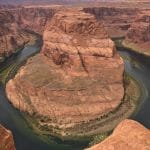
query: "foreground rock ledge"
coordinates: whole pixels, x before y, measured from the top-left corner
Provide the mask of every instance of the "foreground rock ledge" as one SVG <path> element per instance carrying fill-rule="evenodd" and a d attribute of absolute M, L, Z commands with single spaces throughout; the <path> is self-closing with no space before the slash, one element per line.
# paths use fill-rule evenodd
<path fill-rule="evenodd" d="M 9 130 L 5 129 L 1 124 L 0 126 L 0 150 L 15 150 L 15 147 L 12 134 Z"/>
<path fill-rule="evenodd" d="M 124 95 L 123 80 L 124 65 L 122 60 L 115 50 L 115 46 L 104 29 L 102 23 L 96 21 L 96 20 L 92 15 L 85 13 L 80 10 L 67 10 L 63 11 L 60 11 L 54 15 L 53 19 L 47 23 L 43 38 L 44 44 L 41 53 L 29 59 L 25 66 L 21 67 L 15 78 L 9 81 L 6 86 L 6 90 L 8 98 L 14 106 L 22 111 L 26 112 L 35 117 L 40 125 L 46 129 L 51 128 L 52 132 L 63 135 L 79 135 L 87 129 L 87 133 L 95 130 L 89 122 L 90 121 L 96 122 L 101 117 L 116 109 L 121 102 Z M 90 125 L 88 129 L 86 125 Z"/>
<path fill-rule="evenodd" d="M 150 148 L 150 130 L 147 129 L 143 126 L 137 122 L 136 121 L 130 120 L 127 119 L 127 120 L 122 121 L 116 128 L 111 136 L 110 136 L 105 140 L 99 144 L 95 145 L 87 150 L 149 150 Z"/>

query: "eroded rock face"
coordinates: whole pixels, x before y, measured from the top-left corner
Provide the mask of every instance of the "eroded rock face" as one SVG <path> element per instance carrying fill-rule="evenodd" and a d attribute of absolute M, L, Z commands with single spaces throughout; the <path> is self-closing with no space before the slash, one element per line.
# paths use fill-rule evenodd
<path fill-rule="evenodd" d="M 135 8 L 130 8 L 122 7 L 122 8 L 118 6 L 108 6 L 94 7 L 90 7 L 84 8 L 84 11 L 93 14 L 99 21 L 103 22 L 104 26 L 105 27 L 107 31 L 110 36 L 115 38 L 116 37 L 121 37 L 125 36 L 125 35 L 127 31 L 130 27 L 130 26 L 134 21 L 140 11 L 139 9 Z"/>
<path fill-rule="evenodd" d="M 111 136 L 110 136 L 105 140 L 99 144 L 95 145 L 87 150 L 149 150 L 150 146 L 150 130 L 147 129 L 143 126 L 137 122 L 132 120 L 124 120 L 118 125 Z"/>
<path fill-rule="evenodd" d="M 96 120 L 112 111 L 120 104 L 124 94 L 123 81 L 123 74 L 124 68 L 123 61 L 117 53 L 113 42 L 108 37 L 108 35 L 104 29 L 102 23 L 96 21 L 96 20 L 92 15 L 85 13 L 80 10 L 63 10 L 65 11 L 60 11 L 54 15 L 53 19 L 47 24 L 43 37 L 44 43 L 41 53 L 29 59 L 25 66 L 21 67 L 14 79 L 10 80 L 6 86 L 6 90 L 8 98 L 15 107 L 32 115 L 36 114 L 40 125 L 53 129 L 53 132 L 63 135 L 80 135 L 83 131 L 82 124 L 85 124 L 84 129 L 89 125 L 88 132 L 92 133 L 93 129 L 89 122 L 96 122 Z"/>
<path fill-rule="evenodd" d="M 9 9 L 10 13 L 12 13 L 16 21 L 19 25 L 20 26 L 24 29 L 30 30 L 40 34 L 42 34 L 44 30 L 45 26 L 47 22 L 48 21 L 52 18 L 55 13 L 59 8 L 59 6 L 54 6 L 52 5 L 48 7 L 33 6 L 31 7 L 28 6 L 14 9 Z"/>
<path fill-rule="evenodd" d="M 139 15 L 135 21 L 131 26 L 128 31 L 126 35 L 126 38 L 124 42 L 124 45 L 128 47 L 141 53 L 143 53 L 147 55 L 150 55 L 150 12 L 148 9 L 147 11 L 143 11 L 143 13 Z"/>
<path fill-rule="evenodd" d="M 26 42 L 30 39 L 30 36 L 26 33 L 21 30 L 15 21 L 15 20 L 12 14 L 6 11 L 1 10 L 0 13 L 0 61 L 3 61 L 5 58 L 6 57 L 10 56 L 11 54 L 16 52 L 19 48 L 23 47 Z"/>
<path fill-rule="evenodd" d="M 0 126 L 0 150 L 15 150 L 15 147 L 12 134 L 9 130 L 5 129 L 1 124 Z"/>
<path fill-rule="evenodd" d="M 5 57 L 7 57 L 16 52 L 21 48 L 25 45 L 24 44 L 28 42 L 32 38 L 30 34 L 25 31 L 26 30 L 30 31 L 35 32 L 42 35 L 47 22 L 48 21 L 50 20 L 55 13 L 59 8 L 59 6 L 52 6 L 54 5 L 47 7 L 34 6 L 30 7 L 18 7 L 10 8 L 8 7 L 4 8 L 0 8 L 0 61 L 4 61 Z"/>

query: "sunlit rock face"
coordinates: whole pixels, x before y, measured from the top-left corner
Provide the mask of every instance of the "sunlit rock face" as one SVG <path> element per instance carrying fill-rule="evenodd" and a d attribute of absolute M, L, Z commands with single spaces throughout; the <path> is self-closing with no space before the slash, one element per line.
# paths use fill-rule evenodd
<path fill-rule="evenodd" d="M 28 60 L 25 66 L 21 67 L 15 78 L 9 81 L 6 86 L 6 90 L 8 98 L 14 106 L 22 111 L 28 112 L 29 114 L 38 116 L 38 121 L 41 126 L 45 125 L 47 127 L 52 129 L 52 132 L 62 135 L 81 135 L 85 131 L 92 134 L 93 130 L 96 130 L 92 127 L 97 120 L 115 109 L 121 102 L 124 95 L 123 80 L 124 65 L 122 60 L 116 51 L 114 44 L 111 39 L 110 39 L 101 22 L 97 22 L 93 15 L 85 13 L 79 9 L 68 9 L 57 12 L 54 16 L 51 21 L 48 22 L 43 33 L 43 41 L 44 43 L 40 54 L 37 55 Z"/>
<path fill-rule="evenodd" d="M 15 150 L 15 147 L 12 134 L 9 130 L 5 129 L 1 124 L 0 126 L 0 150 Z"/>
<path fill-rule="evenodd" d="M 139 123 L 135 121 L 131 120 L 124 120 L 117 126 L 113 132 L 113 134 L 100 143 L 86 150 L 149 150 L 150 146 L 150 130 L 147 129 Z"/>

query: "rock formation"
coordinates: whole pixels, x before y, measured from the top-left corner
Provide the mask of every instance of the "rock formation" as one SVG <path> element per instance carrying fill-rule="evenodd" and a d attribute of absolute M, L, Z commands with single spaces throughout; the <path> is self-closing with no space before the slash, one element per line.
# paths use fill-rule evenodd
<path fill-rule="evenodd" d="M 147 129 L 143 126 L 137 122 L 132 120 L 124 120 L 117 126 L 113 132 L 113 134 L 106 139 L 100 143 L 86 150 L 149 150 L 150 148 L 150 130 Z"/>
<path fill-rule="evenodd" d="M 6 11 L 2 11 L 1 9 L 0 14 L 0 61 L 3 61 L 5 58 L 6 57 L 10 56 L 11 54 L 16 52 L 19 49 L 24 46 L 25 43 L 29 40 L 30 36 L 26 33 L 21 30 L 18 26 L 12 14 Z"/>
<path fill-rule="evenodd" d="M 5 129 L 1 124 L 0 126 L 0 150 L 15 150 L 15 147 L 12 134 L 9 130 Z"/>
<path fill-rule="evenodd" d="M 126 33 L 131 24 L 132 24 L 140 11 L 136 8 L 128 8 L 124 7 L 122 8 L 118 6 L 115 7 L 115 6 L 110 7 L 102 6 L 98 7 L 86 7 L 85 6 L 84 11 L 89 13 L 94 14 L 94 15 L 99 21 L 103 22 L 104 26 L 106 29 L 109 35 L 114 38 L 117 37 L 121 37 L 125 36 Z"/>
<path fill-rule="evenodd" d="M 14 17 L 16 21 L 19 25 L 20 26 L 24 29 L 25 29 L 36 32 L 37 33 L 42 34 L 44 30 L 45 26 L 47 22 L 48 21 L 52 18 L 55 13 L 61 6 L 60 6 L 51 5 L 46 7 L 42 6 L 41 7 L 39 6 L 29 6 L 13 9 L 9 9 L 9 11 Z"/>
<path fill-rule="evenodd" d="M 28 31 L 35 32 L 39 34 L 43 34 L 44 29 L 47 22 L 47 21 L 51 19 L 54 14 L 58 9 L 61 6 L 55 6 L 51 5 L 46 7 L 42 6 L 22 7 L 16 8 L 18 7 L 12 7 L 0 8 L 0 61 L 4 61 L 5 57 L 7 57 L 11 55 L 12 53 L 16 53 L 19 49 L 23 47 L 25 43 L 27 43 L 32 38 L 31 34 L 27 33 L 26 30 Z"/>
<path fill-rule="evenodd" d="M 150 55 L 150 10 L 146 10 L 148 11 L 143 11 L 143 13 L 139 15 L 135 21 L 131 26 L 128 31 L 126 35 L 126 38 L 123 44 L 127 47 L 132 49 L 140 53 L 143 53 L 147 55 Z"/>
<path fill-rule="evenodd" d="M 43 36 L 44 44 L 41 53 L 29 59 L 25 66 L 21 67 L 15 78 L 9 81 L 6 86 L 7 95 L 11 103 L 17 108 L 28 113 L 36 118 L 41 126 L 52 129 L 52 132 L 63 135 L 82 135 L 85 130 L 85 134 L 91 133 L 96 129 L 93 129 L 92 124 L 96 123 L 98 119 L 116 109 L 120 103 L 124 95 L 123 80 L 124 65 L 122 60 L 115 50 L 115 45 L 108 36 L 101 22 L 97 22 L 93 16 L 80 10 L 64 10 L 56 13 L 51 21 L 48 22 Z"/>
<path fill-rule="evenodd" d="M 150 51 L 149 52 L 150 43 L 150 39 L 149 41 L 150 35 L 150 9 L 142 8 L 139 7 L 141 6 L 136 6 L 139 8 L 131 7 L 128 8 L 126 7 L 113 6 L 109 7 L 104 5 L 103 7 L 86 7 L 83 9 L 84 11 L 95 15 L 95 16 L 99 21 L 103 22 L 104 26 L 108 33 L 110 37 L 115 38 L 121 37 L 125 37 L 125 41 L 124 41 L 123 45 L 127 47 L 135 50 L 141 53 L 143 53 L 147 55 L 149 55 Z M 147 1 L 147 5 L 149 4 Z"/>

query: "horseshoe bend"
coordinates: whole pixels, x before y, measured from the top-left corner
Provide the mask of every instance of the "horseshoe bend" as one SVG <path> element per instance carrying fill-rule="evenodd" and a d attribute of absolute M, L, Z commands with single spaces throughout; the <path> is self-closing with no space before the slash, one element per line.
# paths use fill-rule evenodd
<path fill-rule="evenodd" d="M 0 64 L 0 113 L 7 108 L 6 115 L 10 115 L 10 120 L 1 115 L 0 119 L 0 123 L 12 132 L 14 139 L 14 143 L 11 133 L 11 144 L 16 145 L 17 150 L 27 150 L 25 143 L 30 143 L 29 148 L 40 150 L 42 149 L 47 150 L 45 146 L 49 140 L 51 145 L 50 149 L 55 149 L 51 143 L 54 137 L 56 149 L 69 150 L 65 146 L 71 145 L 69 142 L 88 140 L 88 145 L 80 146 L 85 148 L 90 145 L 97 144 L 88 149 L 109 149 L 124 150 L 128 149 L 135 150 L 139 149 L 148 150 L 150 145 L 148 140 L 150 134 L 149 130 L 132 120 L 124 120 L 127 118 L 131 118 L 142 123 L 149 128 L 149 120 L 143 123 L 144 118 L 134 118 L 134 116 L 142 106 L 145 100 L 143 94 L 148 97 L 149 93 L 149 72 L 147 63 L 149 59 L 143 55 L 149 55 L 149 9 L 142 9 L 121 7 L 117 8 L 112 2 L 113 7 L 109 7 L 102 3 L 100 7 L 90 7 L 86 5 L 81 7 L 67 7 L 59 5 L 37 6 L 19 6 L 15 7 L 11 6 L 0 6 Z M 44 138 L 37 144 L 38 140 L 34 143 L 33 136 L 29 139 L 25 137 L 31 136 L 28 132 L 24 134 L 28 129 L 35 133 L 37 137 Z M 18 146 L 21 139 L 15 132 L 21 130 L 20 134 L 26 141 Z M 9 149 L 9 141 L 4 137 L 0 142 L 4 144 L 6 140 L 5 147 Z M 41 141 L 45 140 L 50 139 L 41 146 Z M 21 119 L 21 125 L 20 123 L 17 113 Z M 80 148 L 72 147 L 79 150 Z M 63 146 L 59 143 L 63 142 Z M 135 146 L 132 146 L 133 142 Z"/>
<path fill-rule="evenodd" d="M 32 115 L 35 114 L 46 118 L 45 120 L 41 119 L 39 123 L 53 128 L 57 128 L 64 131 L 60 134 L 64 134 L 70 131 L 79 133 L 83 131 L 78 126 L 89 124 L 89 121 L 95 120 L 109 113 L 119 106 L 124 95 L 123 78 L 124 66 L 122 58 L 117 54 L 114 43 L 109 37 L 102 24 L 95 19 L 92 15 L 85 13 L 81 10 L 68 10 L 66 11 L 60 11 L 54 15 L 51 21 L 47 23 L 43 36 L 44 43 L 41 52 L 28 60 L 26 64 L 20 69 L 14 79 L 9 81 L 6 86 L 6 90 L 8 98 L 15 107 Z"/>

